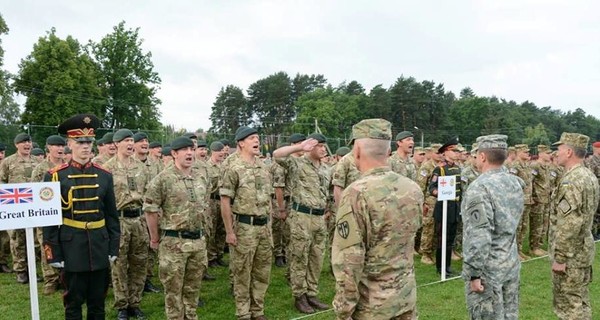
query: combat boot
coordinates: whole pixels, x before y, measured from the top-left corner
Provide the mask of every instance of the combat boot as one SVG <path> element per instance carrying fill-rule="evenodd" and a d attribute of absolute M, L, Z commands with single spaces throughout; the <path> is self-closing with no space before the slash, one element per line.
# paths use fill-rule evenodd
<path fill-rule="evenodd" d="M 285 267 L 285 265 L 286 265 L 283 257 L 279 256 L 277 258 L 276 256 L 275 264 L 276 266 L 282 268 L 280 267 Z"/>
<path fill-rule="evenodd" d="M 29 282 L 29 278 L 27 272 L 18 272 L 16 276 L 16 280 L 17 282 L 22 284 L 26 284 Z"/>
<path fill-rule="evenodd" d="M 547 254 L 547 252 L 539 248 L 536 248 L 531 251 L 531 254 L 537 257 L 539 257 L 543 256 Z"/>
<path fill-rule="evenodd" d="M 133 308 L 131 308 L 131 307 L 127 309 L 128 316 L 135 319 L 141 320 L 145 320 L 146 318 L 145 314 L 141 311 L 141 309 L 137 307 Z"/>
<path fill-rule="evenodd" d="M 423 256 L 421 258 L 421 263 L 427 265 L 431 265 L 435 264 L 431 256 L 432 255 L 427 254 L 423 254 Z"/>
<path fill-rule="evenodd" d="M 316 309 L 321 310 L 326 310 L 330 309 L 330 306 L 318 300 L 319 299 L 315 296 L 311 297 L 312 296 L 307 296 L 307 301 L 309 305 Z"/>
<path fill-rule="evenodd" d="M 12 273 L 12 269 L 6 264 L 0 264 L 0 272 L 5 273 Z"/>
<path fill-rule="evenodd" d="M 45 284 L 43 290 L 43 295 L 50 295 L 54 293 L 58 290 L 59 284 L 57 283 L 47 283 L 49 284 Z"/>
<path fill-rule="evenodd" d="M 152 293 L 157 293 L 161 292 L 161 290 L 155 286 L 153 284 L 149 278 L 145 281 L 143 292 Z"/>
<path fill-rule="evenodd" d="M 311 314 L 315 312 L 315 310 L 308 304 L 305 293 L 304 295 L 295 298 L 295 308 L 300 312 L 306 314 Z"/>
<path fill-rule="evenodd" d="M 120 309 L 118 310 L 117 319 L 120 320 L 127 320 L 129 318 L 127 309 Z"/>

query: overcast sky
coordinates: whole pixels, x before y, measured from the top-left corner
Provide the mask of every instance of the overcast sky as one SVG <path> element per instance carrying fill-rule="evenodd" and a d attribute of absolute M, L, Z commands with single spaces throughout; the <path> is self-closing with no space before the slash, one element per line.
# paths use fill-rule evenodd
<path fill-rule="evenodd" d="M 333 86 L 345 81 L 357 80 L 368 90 L 379 83 L 388 88 L 401 75 L 442 83 L 456 94 L 464 87 L 470 86 L 477 95 L 496 96 L 519 102 L 530 100 L 539 107 L 548 106 L 566 111 L 580 108 L 600 119 L 600 1 L 521 0 L 515 1 L 311 1 L 97 1 L 41 1 L 21 0 L 3 8 L 2 14 L 10 30 L 1 43 L 6 52 L 4 68 L 16 74 L 20 60 L 30 53 L 38 38 L 54 27 L 61 38 L 71 35 L 84 44 L 90 39 L 98 41 L 123 19 L 129 28 L 140 27 L 140 35 L 144 39 L 143 50 L 152 52 L 154 65 L 163 81 L 158 95 L 163 103 L 160 107 L 163 122 L 188 129 L 209 128 L 211 107 L 220 88 L 230 84 L 246 89 L 251 83 L 278 71 L 285 71 L 289 74 L 323 74 Z"/>

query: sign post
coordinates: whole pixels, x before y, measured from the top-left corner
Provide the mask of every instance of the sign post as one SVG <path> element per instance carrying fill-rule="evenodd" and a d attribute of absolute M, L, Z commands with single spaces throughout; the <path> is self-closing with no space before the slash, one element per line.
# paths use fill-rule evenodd
<path fill-rule="evenodd" d="M 30 293 L 31 317 L 34 320 L 39 320 L 39 307 L 37 287 L 37 280 L 34 239 L 35 239 L 33 228 L 47 226 L 62 224 L 60 182 L 41 182 L 39 183 L 30 183 L 4 184 L 0 185 L 0 230 L 26 229 L 26 242 Z"/>
<path fill-rule="evenodd" d="M 447 201 L 456 199 L 456 176 L 438 176 L 438 201 L 443 201 L 442 222 L 442 243 L 441 254 L 442 252 L 441 261 L 441 280 L 444 281 L 446 280 L 446 258 L 447 239 L 446 235 L 447 229 Z"/>

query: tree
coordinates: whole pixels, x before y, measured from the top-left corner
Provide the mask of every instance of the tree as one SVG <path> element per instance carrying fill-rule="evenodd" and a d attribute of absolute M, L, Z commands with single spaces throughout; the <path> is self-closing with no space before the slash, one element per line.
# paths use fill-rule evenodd
<path fill-rule="evenodd" d="M 103 122 L 104 126 L 111 128 L 143 128 L 149 130 L 154 130 L 160 128 L 160 113 L 157 107 L 161 102 L 156 96 L 161 80 L 157 72 L 153 70 L 152 56 L 150 52 L 144 53 L 142 49 L 143 40 L 139 36 L 139 28 L 133 29 L 126 29 L 124 20 L 113 28 L 113 33 L 106 35 L 99 43 L 89 42 L 87 48 L 99 66 L 102 77 L 102 85 L 107 98 L 104 105 L 107 111 Z"/>
<path fill-rule="evenodd" d="M 548 137 L 546 128 L 542 123 L 538 123 L 535 127 L 525 127 L 525 136 L 522 142 L 530 146 L 531 147 L 536 146 L 541 144 L 548 145 L 551 143 Z"/>
<path fill-rule="evenodd" d="M 241 88 L 229 84 L 226 88 L 221 88 L 212 107 L 210 118 L 212 125 L 209 131 L 219 134 L 226 135 L 233 135 L 239 126 L 245 126 L 250 124 L 252 119 L 252 112 L 248 106 L 248 102 Z"/>
<path fill-rule="evenodd" d="M 323 75 L 305 75 L 297 73 L 291 83 L 292 89 L 292 94 L 291 99 L 294 103 L 298 100 L 300 96 L 306 93 L 311 92 L 319 88 L 323 88 L 327 84 L 327 80 L 325 79 Z"/>
<path fill-rule="evenodd" d="M 6 70 L 2 69 L 3 65 L 4 50 L 1 45 L 2 41 L 0 37 L 0 142 L 7 143 L 10 149 L 9 152 L 12 152 L 12 144 L 6 142 L 11 141 L 19 131 L 18 125 L 20 116 L 20 111 L 18 105 L 14 100 L 13 93 L 9 80 L 10 76 Z M 1 14 L 0 15 L 0 36 L 7 34 L 9 30 Z"/>
<path fill-rule="evenodd" d="M 280 134 L 284 129 L 284 127 L 294 119 L 296 114 L 293 105 L 291 80 L 287 74 L 282 71 L 261 79 L 250 85 L 247 91 L 249 107 L 253 110 L 255 118 L 254 122 L 261 130 L 261 134 Z"/>

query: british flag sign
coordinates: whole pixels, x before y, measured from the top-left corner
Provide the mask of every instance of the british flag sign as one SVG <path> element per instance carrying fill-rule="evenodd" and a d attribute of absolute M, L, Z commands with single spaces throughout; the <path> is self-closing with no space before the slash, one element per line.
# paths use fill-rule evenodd
<path fill-rule="evenodd" d="M 26 188 L 0 188 L 0 204 L 3 205 L 14 204 L 18 204 L 33 203 L 33 192 L 31 186 Z"/>

